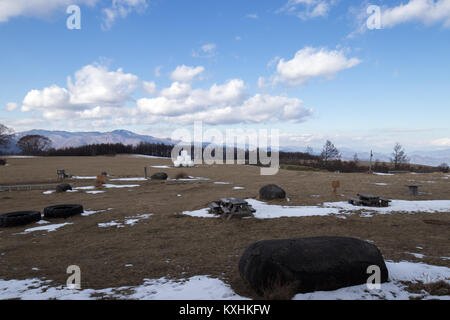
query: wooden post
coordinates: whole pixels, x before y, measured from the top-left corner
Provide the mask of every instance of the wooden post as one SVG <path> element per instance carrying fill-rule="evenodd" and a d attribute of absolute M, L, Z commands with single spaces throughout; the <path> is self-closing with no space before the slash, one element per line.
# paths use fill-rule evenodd
<path fill-rule="evenodd" d="M 147 167 L 144 167 L 144 176 L 146 180 L 147 178 Z"/>

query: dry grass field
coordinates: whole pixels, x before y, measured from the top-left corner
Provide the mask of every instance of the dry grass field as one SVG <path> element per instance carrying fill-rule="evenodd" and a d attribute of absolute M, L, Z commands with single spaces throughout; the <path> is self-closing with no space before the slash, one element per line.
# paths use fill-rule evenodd
<path fill-rule="evenodd" d="M 450 200 L 450 182 L 446 174 L 399 174 L 388 176 L 361 174 L 341 174 L 282 170 L 275 176 L 260 176 L 258 167 L 231 165 L 200 166 L 193 168 L 152 168 L 152 166 L 171 166 L 171 160 L 129 156 L 110 157 L 69 157 L 8 159 L 8 166 L 0 166 L 0 185 L 56 182 L 56 169 L 63 169 L 74 176 L 95 176 L 106 170 L 110 184 L 135 184 L 139 187 L 105 189 L 105 193 L 91 194 L 84 192 L 43 194 L 43 190 L 0 192 L 0 213 L 23 210 L 43 210 L 46 206 L 71 203 L 82 204 L 86 210 L 107 210 L 88 216 L 75 216 L 62 221 L 73 223 L 53 232 L 41 231 L 19 234 L 34 225 L 0 229 L 0 276 L 4 279 L 46 278 L 65 285 L 67 266 L 75 264 L 81 267 L 83 274 L 82 287 L 98 289 L 109 287 L 140 285 L 144 278 L 183 278 L 198 275 L 210 275 L 224 280 L 240 295 L 254 297 L 253 292 L 248 289 L 240 278 L 237 269 L 239 258 L 247 246 L 258 240 L 316 236 L 349 236 L 372 241 L 378 246 L 386 259 L 394 260 L 422 261 L 430 264 L 450 267 L 450 261 L 440 258 L 450 256 L 450 213 L 428 213 L 375 215 L 369 219 L 356 214 L 340 219 L 333 215 L 296 218 L 260 219 L 235 219 L 229 220 L 196 218 L 176 213 L 204 208 L 208 203 L 223 197 L 257 198 L 259 188 L 269 183 L 275 183 L 285 189 L 290 200 L 274 203 L 294 206 L 315 205 L 325 202 L 344 201 L 358 193 L 369 193 L 392 199 L 415 200 Z M 115 178 L 143 177 L 145 165 L 150 174 L 163 171 L 173 178 L 182 171 L 191 176 L 209 178 L 203 181 L 110 181 Z M 154 215 L 131 226 L 99 228 L 98 224 L 113 221 L 122 221 L 127 217 L 150 213 Z M 408 196 L 406 185 L 419 183 L 422 194 L 416 197 Z M 93 186 L 96 181 L 67 179 L 74 187 Z M 332 180 L 339 180 L 341 185 L 336 198 L 330 185 Z M 425 255 L 423 259 L 418 259 L 407 252 L 417 252 L 418 245 L 423 248 L 420 253 Z M 213 182 L 228 182 L 231 184 L 217 184 Z M 246 188 L 235 191 L 236 186 Z"/>

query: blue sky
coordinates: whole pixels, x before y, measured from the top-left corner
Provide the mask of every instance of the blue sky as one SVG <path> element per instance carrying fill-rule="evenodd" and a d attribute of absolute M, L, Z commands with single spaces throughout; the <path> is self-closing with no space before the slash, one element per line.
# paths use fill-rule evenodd
<path fill-rule="evenodd" d="M 409 150 L 450 148 L 449 110 L 450 92 L 450 0 L 428 0 L 355 2 L 342 0 L 268 0 L 227 1 L 145 0 L 52 0 L 48 1 L 0 0 L 0 122 L 18 131 L 37 128 L 76 131 L 103 131 L 125 129 L 161 137 L 170 137 L 174 129 L 191 126 L 193 120 L 202 120 L 205 125 L 223 130 L 230 128 L 276 128 L 280 130 L 282 145 L 319 147 L 329 138 L 339 146 L 365 151 L 371 148 L 382 151 L 390 150 L 395 142 L 400 142 Z M 81 8 L 81 30 L 68 30 L 66 9 L 72 3 Z M 366 26 L 367 8 L 370 4 L 380 5 L 380 29 L 369 30 Z"/>

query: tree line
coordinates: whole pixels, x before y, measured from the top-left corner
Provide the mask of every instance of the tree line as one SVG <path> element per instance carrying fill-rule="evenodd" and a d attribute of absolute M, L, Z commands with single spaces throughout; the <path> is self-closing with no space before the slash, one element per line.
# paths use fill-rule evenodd
<path fill-rule="evenodd" d="M 389 163 L 383 162 L 376 160 L 369 165 L 361 163 L 356 153 L 351 161 L 343 161 L 340 151 L 331 141 L 327 140 L 319 154 L 313 154 L 313 148 L 307 147 L 305 152 L 279 152 L 280 165 L 286 165 L 306 167 L 323 170 L 346 172 L 365 172 L 369 171 L 382 172 L 387 172 L 391 170 L 398 170 L 422 172 L 431 172 L 438 171 L 449 172 L 449 167 L 445 162 L 438 167 L 418 166 L 411 166 L 407 155 L 402 146 L 398 143 L 394 146 Z M 23 155 L 54 156 L 103 156 L 101 155 L 113 156 L 117 154 L 138 154 L 162 157 L 171 157 L 173 145 L 158 143 L 152 143 L 142 142 L 136 145 L 126 145 L 119 143 L 109 143 L 85 145 L 77 147 L 53 148 L 50 139 L 44 136 L 38 135 L 27 135 L 20 138 L 16 144 Z M 11 143 L 14 136 L 12 130 L 0 123 L 0 147 L 4 147 Z M 249 162 L 250 156 L 250 152 L 247 148 L 244 153 L 247 164 L 254 164 Z M 259 156 L 259 151 L 257 148 L 256 153 L 256 165 L 262 166 Z M 243 151 L 234 147 L 234 159 L 237 159 L 237 154 Z M 191 155 L 193 155 L 195 146 L 185 146 L 185 149 L 191 149 Z M 223 153 L 223 161 L 225 161 L 226 155 L 226 149 L 224 146 Z M 202 147 L 202 155 L 205 148 L 206 147 Z M 214 150 L 211 155 L 215 157 Z M 267 156 L 271 156 L 270 150 Z"/>

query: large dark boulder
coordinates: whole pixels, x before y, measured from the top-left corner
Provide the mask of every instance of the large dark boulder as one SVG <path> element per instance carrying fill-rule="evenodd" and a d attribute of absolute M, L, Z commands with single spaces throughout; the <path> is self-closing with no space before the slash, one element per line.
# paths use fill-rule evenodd
<path fill-rule="evenodd" d="M 65 192 L 69 190 L 72 190 L 72 188 L 70 184 L 60 184 L 56 186 L 56 192 L 61 193 L 61 192 Z"/>
<path fill-rule="evenodd" d="M 388 278 L 388 271 L 379 249 L 373 244 L 355 238 L 337 237 L 315 237 L 281 240 L 269 240 L 257 242 L 251 245 L 246 249 L 239 262 L 239 271 L 241 275 L 258 294 L 262 295 L 278 286 L 293 287 L 293 293 L 303 293 L 317 291 L 328 291 L 366 283 L 371 274 L 367 274 L 367 268 L 372 265 L 379 266 L 381 273 L 381 282 L 386 282 Z"/>
<path fill-rule="evenodd" d="M 168 176 L 166 173 L 162 172 L 158 173 L 156 173 L 151 176 L 151 179 L 154 180 L 167 180 Z"/>
<path fill-rule="evenodd" d="M 263 200 L 265 200 L 284 199 L 286 196 L 286 192 L 280 187 L 274 184 L 270 184 L 265 186 L 260 189 L 259 194 L 259 198 Z"/>

